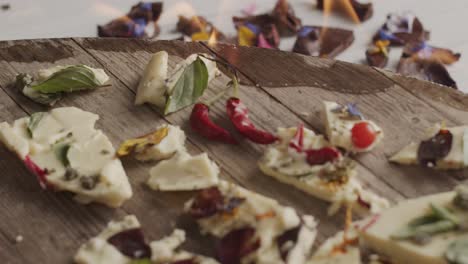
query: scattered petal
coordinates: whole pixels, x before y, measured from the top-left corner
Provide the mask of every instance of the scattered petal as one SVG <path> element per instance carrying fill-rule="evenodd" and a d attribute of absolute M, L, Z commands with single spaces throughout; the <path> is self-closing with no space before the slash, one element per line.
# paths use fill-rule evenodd
<path fill-rule="evenodd" d="M 125 16 L 115 19 L 103 26 L 98 26 L 98 37 L 117 37 L 134 38 L 153 37 L 157 36 L 159 32 L 159 28 L 156 23 L 162 12 L 163 4 L 160 2 L 140 2 L 132 7 L 129 13 Z M 154 32 L 148 36 L 146 29 L 150 24 L 154 25 Z"/>

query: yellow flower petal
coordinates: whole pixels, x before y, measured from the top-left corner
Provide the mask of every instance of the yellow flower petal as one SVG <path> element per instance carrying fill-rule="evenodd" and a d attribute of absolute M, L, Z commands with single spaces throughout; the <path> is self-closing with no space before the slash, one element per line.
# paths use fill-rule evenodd
<path fill-rule="evenodd" d="M 121 157 L 128 155 L 136 149 L 143 150 L 148 147 L 158 144 L 167 136 L 169 130 L 167 126 L 159 129 L 151 133 L 137 138 L 125 140 L 120 146 L 117 152 L 117 156 Z"/>
<path fill-rule="evenodd" d="M 253 46 L 255 45 L 256 37 L 255 33 L 245 26 L 240 26 L 238 29 L 238 44 L 242 46 Z"/>
<path fill-rule="evenodd" d="M 210 36 L 207 32 L 201 31 L 202 32 L 193 33 L 191 36 L 192 41 L 205 41 L 209 40 Z"/>

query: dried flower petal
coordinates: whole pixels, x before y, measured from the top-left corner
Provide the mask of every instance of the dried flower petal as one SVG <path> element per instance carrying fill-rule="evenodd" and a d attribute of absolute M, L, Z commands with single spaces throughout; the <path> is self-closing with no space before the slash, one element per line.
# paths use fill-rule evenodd
<path fill-rule="evenodd" d="M 440 130 L 436 135 L 429 139 L 421 142 L 419 146 L 417 155 L 419 163 L 425 166 L 430 166 L 436 164 L 437 160 L 441 159 L 447 156 L 451 149 L 453 136 L 449 130 Z"/>
<path fill-rule="evenodd" d="M 121 157 L 128 155 L 134 151 L 143 151 L 147 148 L 160 143 L 168 134 L 168 127 L 163 127 L 149 134 L 133 139 L 125 140 L 120 146 L 117 152 L 117 156 Z"/>
<path fill-rule="evenodd" d="M 391 43 L 391 45 L 400 46 L 410 42 L 415 42 L 424 41 L 429 39 L 429 34 L 424 28 L 422 24 L 419 19 L 409 12 L 400 14 L 392 13 L 387 16 L 387 20 L 373 37 L 374 42 L 378 40 L 389 40 Z"/>
<path fill-rule="evenodd" d="M 441 84 L 452 88 L 457 89 L 456 82 L 452 78 L 443 64 L 433 60 L 428 60 L 416 58 L 415 57 L 405 58 L 402 57 L 399 62 L 397 69 L 397 72 L 403 75 L 410 76 L 418 79 L 425 80 Z"/>
<path fill-rule="evenodd" d="M 149 246 L 145 241 L 144 236 L 140 228 L 135 228 L 120 232 L 110 237 L 107 241 L 119 250 L 123 254 L 131 258 L 138 259 L 147 258 L 151 258 L 151 250 Z"/>
<path fill-rule="evenodd" d="M 241 26 L 239 27 L 238 28 L 238 44 L 241 46 L 254 46 L 256 42 L 256 35 L 249 27 L 245 26 Z"/>
<path fill-rule="evenodd" d="M 382 68 L 386 66 L 388 62 L 388 57 L 390 41 L 388 40 L 377 40 L 375 43 L 366 50 L 366 59 L 369 65 L 371 66 L 378 67 Z"/>
<path fill-rule="evenodd" d="M 255 229 L 250 227 L 245 227 L 245 228 L 234 230 L 230 232 L 222 238 L 217 246 L 216 251 L 217 258 L 221 264 L 240 264 L 242 258 L 248 255 L 256 250 L 260 247 L 261 242 L 259 238 L 255 238 Z"/>
<path fill-rule="evenodd" d="M 460 53 L 454 53 L 452 50 L 443 48 L 435 47 L 428 45 L 427 42 L 411 42 L 406 45 L 403 52 L 402 56 L 406 58 L 411 57 L 428 60 L 432 60 L 448 65 L 458 61 L 461 55 Z"/>
<path fill-rule="evenodd" d="M 300 53 L 306 55 L 317 56 L 329 58 L 333 58 L 349 47 L 354 40 L 354 36 L 353 31 L 337 28 L 313 26 L 304 26 L 299 30 L 296 41 L 293 48 L 293 52 Z"/>
<path fill-rule="evenodd" d="M 278 32 L 280 36 L 291 36 L 295 34 L 300 28 L 302 24 L 300 19 L 296 17 L 292 8 L 287 1 L 283 0 L 279 0 L 276 4 L 272 12 L 253 16 L 241 17 L 233 17 L 233 21 L 236 26 L 243 25 L 246 23 L 250 23 L 255 25 L 261 28 L 262 32 L 266 32 L 265 28 L 273 24 Z"/>
<path fill-rule="evenodd" d="M 155 37 L 159 33 L 159 29 L 156 23 L 162 12 L 163 3 L 159 2 L 140 2 L 132 7 L 129 13 L 125 16 L 116 19 L 103 26 L 98 26 L 98 33 L 99 37 L 134 37 L 138 38 L 145 37 Z M 146 28 L 150 23 L 154 23 L 155 32 L 149 35 L 147 35 Z"/>

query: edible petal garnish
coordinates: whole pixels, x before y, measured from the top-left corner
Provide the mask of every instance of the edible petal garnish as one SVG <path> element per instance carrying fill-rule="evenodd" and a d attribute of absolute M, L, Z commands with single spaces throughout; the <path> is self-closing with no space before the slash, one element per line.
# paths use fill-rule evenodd
<path fill-rule="evenodd" d="M 386 40 L 390 41 L 390 44 L 394 46 L 400 46 L 410 42 L 417 42 L 424 41 L 429 39 L 429 34 L 424 28 L 421 22 L 415 15 L 410 12 L 406 12 L 402 13 L 392 13 L 388 15 L 386 21 L 374 36 L 373 39 L 374 42 L 380 40 Z"/>
<path fill-rule="evenodd" d="M 163 4 L 162 2 L 140 2 L 132 7 L 128 14 L 119 18 L 115 19 L 103 26 L 98 26 L 98 33 L 99 37 L 117 37 L 132 38 L 155 37 L 159 34 L 159 28 L 156 24 L 162 12 Z M 154 24 L 154 32 L 147 32 L 150 24 Z"/>
<path fill-rule="evenodd" d="M 294 11 L 290 5 L 287 0 L 278 0 L 273 10 L 269 13 L 252 16 L 242 17 L 233 17 L 233 21 L 235 25 L 241 25 L 246 23 L 250 23 L 255 25 L 259 27 L 262 32 L 268 32 L 267 27 L 269 27 L 273 24 L 281 37 L 294 35 L 298 31 L 301 26 L 301 20 L 296 17 Z"/>
<path fill-rule="evenodd" d="M 23 94 L 32 100 L 38 103 L 48 105 L 53 105 L 66 93 L 68 93 L 83 90 L 94 89 L 98 87 L 106 85 L 109 80 L 109 78 L 102 69 L 96 69 L 83 65 L 73 65 L 71 66 L 58 66 L 48 69 L 39 71 L 36 78 L 32 77 L 31 75 L 22 73 L 16 76 L 16 87 L 21 90 Z"/>
<path fill-rule="evenodd" d="M 441 159 L 447 156 L 450 151 L 452 147 L 452 142 L 453 136 L 450 131 L 445 129 L 441 129 L 438 133 L 429 139 L 421 142 L 418 149 L 417 155 L 419 163 L 424 166 L 431 167 L 436 165 L 437 160 Z"/>
<path fill-rule="evenodd" d="M 353 14 L 349 14 L 350 17 L 355 20 L 356 18 L 360 21 L 357 22 L 363 22 L 367 20 L 372 17 L 373 13 L 373 7 L 372 3 L 361 3 L 355 0 L 336 1 L 332 0 L 318 0 L 317 3 L 317 8 L 321 10 L 325 10 L 325 4 L 324 2 L 328 1 L 328 3 L 325 3 L 331 5 L 331 8 L 336 8 L 347 9 L 351 8 L 354 11 Z M 342 6 L 335 6 L 334 4 L 339 2 L 344 4 L 340 5 Z"/>
<path fill-rule="evenodd" d="M 402 57 L 399 62 L 397 69 L 397 72 L 401 74 L 406 76 L 410 76 L 415 78 L 432 82 L 447 86 L 452 88 L 457 89 L 457 84 L 452 78 L 447 70 L 443 64 L 439 62 L 433 60 L 421 59 L 414 57 L 404 58 Z"/>
<path fill-rule="evenodd" d="M 407 44 L 404 48 L 402 57 L 407 58 L 412 57 L 416 59 L 422 59 L 434 61 L 439 62 L 446 65 L 449 65 L 459 60 L 461 53 L 456 53 L 449 49 L 436 47 L 428 45 L 424 40 L 423 42 L 412 42 Z"/>
<path fill-rule="evenodd" d="M 255 46 L 263 48 L 278 48 L 280 39 L 278 32 L 274 24 L 270 24 L 260 27 L 256 25 L 249 22 L 238 22 L 236 26 L 238 34 L 238 44 L 242 46 Z"/>
<path fill-rule="evenodd" d="M 354 36 L 353 31 L 337 28 L 328 27 L 326 28 L 318 26 L 303 26 L 298 32 L 296 41 L 293 48 L 293 52 L 294 52 L 306 55 L 317 56 L 328 58 L 333 58 L 335 57 L 349 47 L 354 40 Z"/>
<path fill-rule="evenodd" d="M 261 244 L 260 238 L 256 238 L 255 229 L 250 227 L 245 227 L 243 228 L 231 231 L 222 238 L 217 246 L 216 251 L 217 259 L 223 264 L 236 264 L 240 263 L 241 259 L 246 256 L 258 249 Z"/>
<path fill-rule="evenodd" d="M 386 66 L 388 62 L 389 49 L 390 41 L 388 40 L 377 40 L 367 49 L 366 54 L 366 58 L 369 65 L 372 66 L 382 68 Z"/>

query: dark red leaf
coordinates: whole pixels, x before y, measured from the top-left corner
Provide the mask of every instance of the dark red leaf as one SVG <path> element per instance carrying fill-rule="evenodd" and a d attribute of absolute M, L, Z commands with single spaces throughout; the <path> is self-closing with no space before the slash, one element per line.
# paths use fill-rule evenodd
<path fill-rule="evenodd" d="M 421 142 L 420 146 L 419 146 L 417 155 L 419 163 L 425 166 L 435 165 L 437 160 L 441 159 L 447 156 L 451 150 L 453 137 L 452 133 L 448 130 L 440 130 L 436 135 L 429 139 Z"/>
<path fill-rule="evenodd" d="M 217 246 L 216 251 L 217 258 L 221 264 L 239 264 L 242 258 L 248 255 L 256 250 L 260 247 L 261 242 L 259 238 L 255 238 L 255 230 L 250 227 L 234 230 L 229 233 L 222 238 L 219 242 Z"/>
<path fill-rule="evenodd" d="M 151 258 L 151 250 L 149 246 L 145 241 L 144 236 L 140 228 L 135 228 L 120 232 L 110 237 L 107 241 L 119 250 L 123 254 L 129 257 L 134 259 Z"/>

